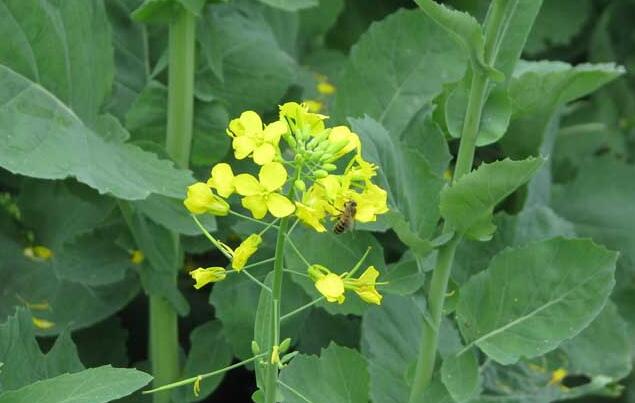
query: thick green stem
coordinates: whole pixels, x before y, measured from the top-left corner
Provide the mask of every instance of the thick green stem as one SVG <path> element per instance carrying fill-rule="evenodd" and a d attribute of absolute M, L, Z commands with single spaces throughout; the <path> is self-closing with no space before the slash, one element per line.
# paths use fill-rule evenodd
<path fill-rule="evenodd" d="M 178 166 L 184 168 L 188 166 L 192 132 L 195 34 L 195 16 L 183 8 L 169 27 L 169 62 L 168 107 L 166 143 L 166 150 Z M 150 301 L 150 353 L 155 386 L 168 384 L 178 379 L 180 370 L 178 355 L 179 348 L 177 315 L 170 303 L 160 296 L 151 296 Z M 171 401 L 170 393 L 162 392 L 153 395 L 153 403 L 167 403 Z M 173 286 L 177 287 L 177 267 L 174 268 Z M 180 239 L 177 234 L 172 234 L 177 247 Z"/>
<path fill-rule="evenodd" d="M 275 346 L 279 345 L 280 340 L 280 322 L 281 320 L 280 313 L 283 277 L 284 250 L 289 222 L 289 218 L 285 217 L 280 222 L 277 236 L 275 254 L 272 289 L 272 300 L 270 328 L 270 335 L 271 345 L 267 347 L 269 351 L 273 351 Z M 265 385 L 265 403 L 275 403 L 276 399 L 276 393 L 278 382 L 278 365 L 269 359 L 267 362 Z"/>
<path fill-rule="evenodd" d="M 461 236 L 457 234 L 447 243 L 440 248 L 438 252 L 437 264 L 432 276 L 428 294 L 428 303 L 429 321 L 424 321 L 418 357 L 410 397 L 410 403 L 418 402 L 431 381 L 433 375 L 438 347 L 438 333 L 442 318 L 444 303 L 456 249 L 461 240 Z M 475 148 L 480 125 L 482 112 L 487 96 L 489 80 L 485 72 L 475 66 L 472 72 L 472 79 L 469 97 L 453 179 L 455 181 L 472 170 Z M 505 21 L 506 9 L 504 0 L 494 0 L 487 18 L 485 29 L 485 62 L 493 66 L 497 54 Z"/>

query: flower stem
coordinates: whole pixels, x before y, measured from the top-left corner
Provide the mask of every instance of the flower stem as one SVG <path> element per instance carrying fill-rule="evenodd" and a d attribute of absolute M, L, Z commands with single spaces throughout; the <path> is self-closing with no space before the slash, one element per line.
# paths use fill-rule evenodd
<path fill-rule="evenodd" d="M 272 288 L 272 305 L 270 323 L 271 346 L 267 346 L 269 351 L 273 351 L 273 348 L 279 344 L 280 334 L 280 312 L 282 291 L 283 275 L 283 267 L 285 240 L 289 222 L 289 217 L 285 217 L 280 221 L 276 243 Z M 278 368 L 277 364 L 273 364 L 268 359 L 265 374 L 265 403 L 275 403 L 276 399 L 276 391 L 278 383 Z"/>
<path fill-rule="evenodd" d="M 195 35 L 195 16 L 183 7 L 169 27 L 169 52 L 168 107 L 166 143 L 166 151 L 180 168 L 188 167 L 192 133 Z M 159 296 L 151 296 L 149 305 L 150 317 L 150 357 L 154 379 L 153 385 L 167 384 L 176 380 L 180 372 L 178 356 L 179 347 L 178 338 L 178 322 L 176 313 L 168 301 Z M 169 403 L 171 399 L 170 393 L 160 393 L 153 396 L 154 403 Z M 177 267 L 172 282 L 174 287 L 177 287 Z M 173 234 L 174 242 L 178 244 L 180 242 L 177 234 Z"/>
<path fill-rule="evenodd" d="M 414 377 L 409 400 L 412 403 L 419 401 L 432 379 L 438 347 L 438 339 L 447 287 L 457 246 L 461 241 L 461 235 L 455 234 L 451 240 L 439 248 L 436 267 L 433 271 L 427 299 L 428 303 L 429 321 L 423 321 L 422 333 Z M 453 181 L 454 182 L 471 171 L 483 108 L 486 100 L 489 80 L 485 72 L 473 65 L 470 94 L 463 126 Z M 493 0 L 485 25 L 485 61 L 490 65 L 494 65 L 498 50 L 498 45 L 505 29 L 505 19 L 506 15 L 505 0 Z M 452 230 L 445 225 L 444 230 Z"/>

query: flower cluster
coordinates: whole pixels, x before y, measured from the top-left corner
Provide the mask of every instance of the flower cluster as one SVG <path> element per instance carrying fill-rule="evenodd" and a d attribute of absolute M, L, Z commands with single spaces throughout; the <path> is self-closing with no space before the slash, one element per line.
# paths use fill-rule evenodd
<path fill-rule="evenodd" d="M 351 278 L 353 273 L 346 273 L 339 275 L 333 273 L 328 269 L 322 265 L 314 264 L 308 268 L 309 275 L 315 283 L 316 289 L 325 297 L 328 302 L 335 302 L 342 304 L 345 299 L 345 290 L 352 290 L 365 302 L 380 305 L 382 297 L 375 288 L 379 272 L 374 266 L 369 266 L 359 278 Z"/>
<path fill-rule="evenodd" d="M 359 137 L 346 126 L 326 127 L 327 116 L 311 112 L 308 105 L 289 102 L 280 106 L 278 120 L 265 125 L 259 115 L 252 111 L 246 111 L 228 124 L 227 135 L 231 138 L 234 157 L 239 160 L 250 159 L 255 165 L 256 175 L 235 172 L 228 163 L 219 163 L 213 166 L 208 180 L 190 185 L 183 205 L 194 215 L 209 213 L 214 215 L 241 214 L 230 210 L 230 198 L 236 197 L 255 220 L 261 220 L 269 214 L 276 219 L 292 216 L 316 232 L 325 232 L 330 223 L 340 219 L 347 206 L 354 205 L 355 210 L 348 220 L 365 223 L 375 221 L 378 215 L 388 212 L 386 191 L 372 182 L 378 167 L 362 158 L 362 147 Z M 326 296 L 329 301 L 343 301 L 345 288 L 353 290 L 369 303 L 380 303 L 381 297 L 372 286 L 379 272 L 371 267 L 358 279 L 340 277 L 342 292 L 335 297 Z M 241 270 L 249 257 L 255 253 L 261 241 L 260 234 L 252 234 L 235 251 L 218 241 L 213 241 L 231 261 L 233 270 Z M 222 280 L 224 276 L 216 266 L 208 269 L 199 268 L 191 273 L 198 288 L 207 283 Z M 317 289 L 325 295 L 338 294 L 325 285 L 334 277 L 315 266 L 311 275 L 316 284 L 325 284 Z"/>

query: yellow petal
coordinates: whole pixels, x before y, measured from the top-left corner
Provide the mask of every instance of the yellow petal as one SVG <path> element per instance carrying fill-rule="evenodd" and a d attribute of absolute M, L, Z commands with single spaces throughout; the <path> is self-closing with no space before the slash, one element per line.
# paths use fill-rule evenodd
<path fill-rule="evenodd" d="M 142 251 L 140 250 L 133 250 L 131 254 L 131 255 L 130 259 L 132 263 L 137 265 L 142 263 L 145 259 L 145 257 Z"/>
<path fill-rule="evenodd" d="M 272 144 L 268 143 L 264 143 L 254 149 L 253 155 L 253 159 L 256 164 L 260 165 L 264 165 L 272 162 L 276 155 L 276 148 Z"/>
<path fill-rule="evenodd" d="M 272 162 L 262 166 L 259 173 L 259 179 L 261 184 L 264 188 L 270 192 L 276 191 L 283 186 L 287 179 L 287 171 L 281 163 L 276 162 Z"/>
<path fill-rule="evenodd" d="M 323 107 L 323 103 L 319 101 L 313 100 L 305 100 L 304 103 L 308 108 L 309 112 L 316 113 L 320 112 L 321 111 Z"/>
<path fill-rule="evenodd" d="M 366 302 L 375 304 L 380 305 L 381 303 L 382 297 L 376 289 L 375 287 L 376 281 L 379 275 L 379 271 L 373 266 L 369 266 L 359 278 L 355 282 L 356 286 L 354 287 L 354 291 L 358 294 L 360 298 Z"/>
<path fill-rule="evenodd" d="M 326 198 L 331 201 L 335 200 L 342 189 L 341 183 L 340 181 L 340 177 L 336 175 L 329 175 L 324 178 L 318 180 L 317 183 L 324 189 Z"/>
<path fill-rule="evenodd" d="M 207 212 L 209 204 L 214 202 L 214 196 L 210 188 L 204 183 L 198 182 L 189 186 L 187 190 L 187 196 L 184 202 L 185 207 L 193 214 L 202 214 Z"/>
<path fill-rule="evenodd" d="M 295 208 L 294 204 L 286 197 L 277 193 L 271 193 L 267 196 L 266 201 L 267 208 L 274 217 L 280 218 L 288 216 L 294 212 Z"/>
<path fill-rule="evenodd" d="M 217 191 L 219 195 L 226 198 L 230 196 L 235 190 L 234 181 L 234 175 L 232 169 L 230 165 L 226 163 L 219 163 L 214 166 L 211 171 L 211 178 L 207 181 L 207 185 L 213 188 Z"/>
<path fill-rule="evenodd" d="M 344 300 L 344 283 L 341 277 L 333 273 L 329 273 L 320 279 L 315 282 L 315 286 L 318 291 L 326 298 L 328 302 L 335 302 L 342 303 Z"/>
<path fill-rule="evenodd" d="M 245 158 L 251 154 L 256 146 L 256 143 L 254 139 L 248 136 L 244 135 L 245 136 L 236 137 L 233 139 L 232 144 L 234 151 L 235 158 L 240 160 Z"/>
<path fill-rule="evenodd" d="M 264 130 L 264 141 L 265 141 L 274 145 L 277 145 L 282 135 L 287 132 L 287 125 L 285 121 L 280 121 L 280 120 L 272 123 L 266 126 Z"/>
<path fill-rule="evenodd" d="M 240 174 L 235 177 L 233 183 L 235 187 L 237 193 L 242 196 L 252 196 L 263 192 L 264 190 L 261 185 L 255 177 L 249 174 Z"/>
<path fill-rule="evenodd" d="M 241 114 L 240 118 L 240 122 L 244 128 L 245 134 L 250 135 L 258 133 L 262 131 L 262 122 L 259 116 L 256 112 L 252 111 L 246 111 Z"/>
<path fill-rule="evenodd" d="M 317 84 L 316 88 L 319 93 L 325 95 L 332 95 L 336 90 L 335 86 L 330 83 L 326 81 Z"/>
<path fill-rule="evenodd" d="M 253 195 L 251 196 L 247 196 L 243 198 L 241 202 L 242 206 L 249 210 L 254 218 L 259 219 L 263 218 L 266 214 L 268 210 L 266 202 L 262 195 Z"/>
<path fill-rule="evenodd" d="M 324 232 L 327 230 L 321 222 L 325 215 L 323 211 L 306 205 L 302 203 L 296 202 L 296 209 L 295 213 L 298 218 L 305 224 L 313 228 L 318 232 Z"/>
<path fill-rule="evenodd" d="M 199 268 L 190 272 L 190 276 L 195 280 L 194 288 L 199 289 L 207 284 L 220 281 L 225 279 L 226 275 L 226 270 L 222 267 L 210 267 L 208 268 Z"/>
<path fill-rule="evenodd" d="M 256 252 L 259 246 L 262 242 L 262 238 L 257 234 L 252 234 L 247 238 L 238 246 L 234 252 L 234 256 L 232 260 L 232 268 L 237 271 L 242 270 L 246 264 L 247 260 Z"/>
<path fill-rule="evenodd" d="M 49 329 L 55 326 L 55 323 L 47 320 L 35 317 L 32 317 L 32 321 L 35 326 L 36 327 L 40 329 L 45 330 Z"/>

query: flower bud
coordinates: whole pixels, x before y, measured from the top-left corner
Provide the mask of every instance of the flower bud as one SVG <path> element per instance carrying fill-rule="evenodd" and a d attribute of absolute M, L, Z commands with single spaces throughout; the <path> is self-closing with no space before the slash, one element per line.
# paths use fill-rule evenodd
<path fill-rule="evenodd" d="M 251 345 L 251 350 L 254 356 L 260 354 L 261 350 L 259 344 L 254 340 L 252 340 Z"/>
<path fill-rule="evenodd" d="M 279 346 L 279 351 L 280 353 L 284 353 L 289 349 L 291 341 L 291 338 L 287 338 L 281 342 Z"/>
<path fill-rule="evenodd" d="M 320 169 L 314 172 L 316 178 L 320 179 L 325 177 L 328 176 L 328 172 L 324 170 Z"/>
<path fill-rule="evenodd" d="M 298 179 L 294 181 L 294 187 L 298 190 L 302 192 L 303 192 L 307 189 L 306 188 L 305 182 L 299 179 Z"/>
<path fill-rule="evenodd" d="M 326 170 L 327 171 L 333 171 L 337 169 L 337 166 L 334 164 L 330 163 L 326 163 L 322 165 L 322 169 Z"/>

